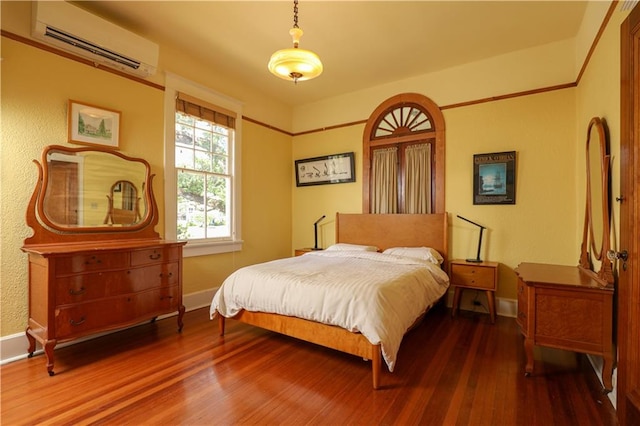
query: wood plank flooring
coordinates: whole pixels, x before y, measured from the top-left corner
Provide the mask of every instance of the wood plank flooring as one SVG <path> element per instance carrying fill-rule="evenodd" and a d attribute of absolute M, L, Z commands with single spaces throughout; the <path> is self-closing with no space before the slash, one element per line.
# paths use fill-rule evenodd
<path fill-rule="evenodd" d="M 44 354 L 1 366 L 1 425 L 65 424 L 150 425 L 312 424 L 323 425 L 353 424 L 412 425 L 616 425 L 615 413 L 583 357 L 568 352 L 536 349 L 536 375 L 525 379 L 522 342 L 514 319 L 499 317 L 492 326 L 488 315 L 463 312 L 453 320 L 448 309 L 438 306 L 424 318 L 421 324 L 405 336 L 394 372 L 382 371 L 382 390 L 372 390 L 370 364 L 358 358 L 230 321 L 224 338 L 217 335 L 217 321 L 209 321 L 207 308 L 186 313 L 183 333 L 177 334 L 175 318 L 170 318 L 55 350 L 55 377 L 46 374 Z"/>

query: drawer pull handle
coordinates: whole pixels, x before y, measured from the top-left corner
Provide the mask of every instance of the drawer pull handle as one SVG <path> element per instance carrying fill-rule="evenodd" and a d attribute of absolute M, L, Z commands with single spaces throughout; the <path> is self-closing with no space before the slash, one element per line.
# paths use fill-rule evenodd
<path fill-rule="evenodd" d="M 85 265 L 97 264 L 101 264 L 101 260 L 94 256 L 89 259 L 85 261 Z"/>
<path fill-rule="evenodd" d="M 159 274 L 160 278 L 165 278 L 163 277 L 171 278 L 172 276 L 172 272 L 171 272 L 167 274 L 161 273 Z"/>
<path fill-rule="evenodd" d="M 73 326 L 78 326 L 82 324 L 86 321 L 86 319 L 83 315 L 77 323 L 76 321 L 72 319 L 70 320 L 70 324 Z"/>
<path fill-rule="evenodd" d="M 172 296 L 161 296 L 160 300 L 171 299 L 174 297 Z"/>
<path fill-rule="evenodd" d="M 80 295 L 85 293 L 86 292 L 86 288 L 85 287 L 81 287 L 81 288 L 77 290 L 71 289 L 69 289 L 69 294 L 72 295 Z"/>
<path fill-rule="evenodd" d="M 152 254 L 148 257 L 152 260 L 157 260 L 161 258 L 161 254 L 159 253 L 156 253 Z"/>

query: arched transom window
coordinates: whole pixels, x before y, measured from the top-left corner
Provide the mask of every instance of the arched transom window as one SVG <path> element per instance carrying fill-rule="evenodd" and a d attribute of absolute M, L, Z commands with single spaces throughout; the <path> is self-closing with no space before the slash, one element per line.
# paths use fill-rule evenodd
<path fill-rule="evenodd" d="M 363 138 L 363 213 L 444 213 L 444 120 L 439 107 L 424 95 L 410 93 L 395 96 L 382 103 L 372 114 L 367 122 Z"/>

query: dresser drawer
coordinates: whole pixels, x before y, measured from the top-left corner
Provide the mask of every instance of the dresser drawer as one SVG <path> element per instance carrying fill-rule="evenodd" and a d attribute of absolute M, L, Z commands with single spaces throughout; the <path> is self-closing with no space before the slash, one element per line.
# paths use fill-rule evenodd
<path fill-rule="evenodd" d="M 110 298 L 60 307 L 56 309 L 56 338 L 63 339 L 83 335 L 98 330 L 103 330 L 107 327 L 114 327 L 119 324 L 128 322 L 135 317 L 134 306 L 135 308 L 135 297 L 122 296 L 118 298 Z"/>
<path fill-rule="evenodd" d="M 60 339 L 64 339 L 90 333 L 107 327 L 111 328 L 146 320 L 162 314 L 178 310 L 182 303 L 181 289 L 179 285 L 169 287 L 159 288 L 133 294 L 107 298 L 98 300 L 59 307 L 56 311 L 56 336 Z"/>
<path fill-rule="evenodd" d="M 136 312 L 136 317 L 140 318 L 157 316 L 158 315 L 178 310 L 182 303 L 182 296 L 180 286 L 171 286 L 140 293 L 136 295 L 136 304 L 135 308 Z"/>
<path fill-rule="evenodd" d="M 56 305 L 61 305 L 74 304 L 103 298 L 111 295 L 115 295 L 124 293 L 127 286 L 127 277 L 125 271 L 119 270 L 117 271 L 111 271 L 95 273 L 70 275 L 57 278 L 55 282 L 56 292 Z"/>
<path fill-rule="evenodd" d="M 157 247 L 148 249 L 132 251 L 131 256 L 131 263 L 133 266 L 158 263 L 180 259 L 181 250 L 181 246 L 173 246 L 171 247 Z"/>
<path fill-rule="evenodd" d="M 58 276 L 77 273 L 113 269 L 125 267 L 129 264 L 129 254 L 126 252 L 113 252 L 111 253 L 79 254 L 78 255 L 61 257 L 56 259 L 56 275 Z"/>
<path fill-rule="evenodd" d="M 464 264 L 451 264 L 451 281 L 452 285 L 473 288 L 491 290 L 495 290 L 495 269 Z"/>
<path fill-rule="evenodd" d="M 132 268 L 128 273 L 127 292 L 138 292 L 154 288 L 167 287 L 179 284 L 180 273 L 178 262 L 165 263 L 136 268 Z"/>

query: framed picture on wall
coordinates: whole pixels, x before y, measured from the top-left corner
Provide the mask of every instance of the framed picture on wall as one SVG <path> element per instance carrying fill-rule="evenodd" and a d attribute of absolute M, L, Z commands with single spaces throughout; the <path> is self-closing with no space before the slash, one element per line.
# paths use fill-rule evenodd
<path fill-rule="evenodd" d="M 68 113 L 68 141 L 72 143 L 86 145 L 99 145 L 119 149 L 120 121 L 121 112 L 91 105 L 73 100 L 69 100 Z"/>
<path fill-rule="evenodd" d="M 354 152 L 348 153 L 344 153 L 298 160 L 295 161 L 296 183 L 297 187 L 304 186 L 351 182 L 355 182 Z"/>
<path fill-rule="evenodd" d="M 505 152 L 481 154 L 475 154 L 473 164 L 474 169 L 473 188 L 473 204 L 477 205 L 488 204 L 515 204 L 516 198 L 516 151 Z"/>

